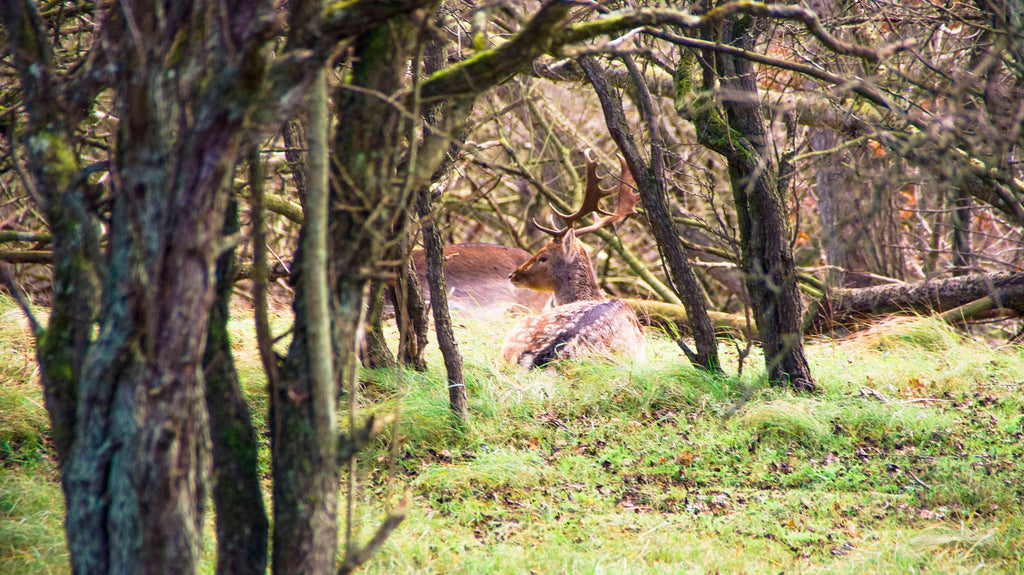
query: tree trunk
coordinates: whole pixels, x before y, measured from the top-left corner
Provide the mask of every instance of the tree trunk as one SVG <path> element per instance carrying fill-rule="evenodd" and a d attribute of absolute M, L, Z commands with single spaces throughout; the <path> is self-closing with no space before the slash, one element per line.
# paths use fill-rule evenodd
<path fill-rule="evenodd" d="M 628 126 L 620 99 L 609 87 L 603 71 L 592 57 L 586 56 L 579 61 L 599 97 L 609 131 L 621 151 L 637 183 L 654 237 L 668 268 L 674 289 L 681 299 L 691 321 L 691 328 L 697 349 L 693 352 L 679 339 L 680 346 L 696 367 L 715 373 L 722 372 L 714 328 L 708 315 L 702 289 L 686 258 L 681 241 L 670 216 L 664 178 L 663 142 L 658 129 L 658 122 L 644 81 L 630 58 L 624 58 L 638 91 L 644 118 L 649 128 L 651 142 L 650 165 L 644 163 Z"/>
<path fill-rule="evenodd" d="M 332 44 L 428 3 L 421 0 L 398 3 L 356 2 L 332 9 L 337 19 L 289 48 L 272 64 L 267 45 L 276 38 L 276 4 L 264 0 L 236 5 L 227 18 L 206 4 L 187 1 L 162 4 L 131 0 L 97 9 L 97 36 L 84 39 L 94 47 L 70 75 L 56 65 L 48 31 L 31 0 L 10 0 L 0 9 L 6 50 L 17 73 L 27 125 L 23 139 L 29 186 L 53 234 L 54 298 L 48 325 L 37 350 L 65 490 L 67 539 L 73 573 L 196 573 L 201 552 L 210 450 L 203 370 L 209 310 L 214 297 L 216 259 L 224 249 L 221 235 L 229 193 L 227 184 L 245 137 L 256 139 L 298 106 L 315 72 L 332 53 Z M 346 117 L 364 130 L 344 129 L 339 134 L 376 135 L 342 147 L 346 174 L 357 174 L 356 192 L 332 203 L 336 212 L 358 203 L 361 190 L 390 191 L 403 136 L 395 107 L 368 94 L 397 93 L 408 64 L 407 53 L 384 46 L 375 53 L 386 57 L 356 68 L 356 84 L 367 89 L 365 113 Z M 343 312 L 362 309 L 364 276 L 377 260 L 364 257 L 379 222 L 357 221 L 363 245 L 335 242 L 334 254 L 351 253 L 356 259 L 342 262 L 356 279 L 337 282 L 342 340 L 350 344 L 359 325 L 358 315 Z M 107 161 L 82 170 L 80 124 L 99 93 L 109 89 L 117 123 L 116 142 Z M 285 410 L 306 411 L 312 422 L 334 405 L 302 393 L 310 355 L 304 349 L 294 355 L 290 373 L 299 375 L 273 400 Z M 321 573 L 334 571 L 336 515 L 308 513 L 312 526 L 289 531 L 299 553 L 307 545 L 324 550 Z M 321 493 L 336 493 L 336 480 L 326 489 L 292 492 L 291 509 L 276 508 L 275 525 L 285 531 L 290 511 L 323 506 Z M 278 469 L 289 467 L 292 476 L 335 465 L 282 450 Z M 293 32 L 321 10 L 321 3 L 290 1 Z M 109 197 L 88 197 L 86 179 L 104 169 Z M 297 445 L 313 436 L 330 448 L 336 443 L 299 426 L 286 428 Z M 382 170 L 365 170 L 366 151 L 391 157 Z M 307 328 L 300 308 L 295 339 L 304 342 Z M 395 79 L 389 84 L 364 81 L 367 71 Z M 364 208 L 374 214 L 392 194 L 386 193 Z M 383 125 L 391 146 L 377 139 Z M 397 46 L 409 41 L 397 33 Z"/>
<path fill-rule="evenodd" d="M 395 307 L 401 342 L 399 351 L 400 361 L 408 367 L 421 372 L 426 370 L 425 352 L 428 341 L 429 323 L 427 316 L 427 305 L 423 296 L 423 288 L 419 283 L 419 278 L 415 265 L 406 250 L 397 250 L 403 263 L 398 285 L 395 290 L 397 303 Z M 404 238 L 396 237 L 394 242 L 405 245 Z"/>
<path fill-rule="evenodd" d="M 952 208 L 951 215 L 951 221 L 953 232 L 951 244 L 952 250 L 952 260 L 953 274 L 959 276 L 965 275 L 972 272 L 974 266 L 971 242 L 971 196 L 958 189 L 952 195 L 950 203 Z"/>
<path fill-rule="evenodd" d="M 686 102 L 693 92 L 687 55 L 683 55 L 677 77 L 677 110 L 695 123 L 699 143 L 725 157 L 728 164 L 741 243 L 741 267 L 764 352 L 768 377 L 773 384 L 790 386 L 797 389 L 812 390 L 816 387 L 803 348 L 801 318 L 801 303 L 787 222 L 785 199 L 779 189 L 777 167 L 772 160 L 757 91 L 756 79 L 750 61 L 729 54 L 704 51 L 704 62 L 714 62 L 714 67 L 704 68 L 705 91 L 691 102 Z M 744 16 L 723 22 L 715 32 L 718 41 L 749 50 L 753 45 L 753 19 Z M 716 104 L 708 95 L 716 82 L 728 93 L 746 95 Z"/>
<path fill-rule="evenodd" d="M 967 275 L 946 279 L 937 279 L 914 283 L 894 284 L 855 289 L 835 289 L 830 292 L 828 299 L 823 300 L 810 310 L 809 331 L 820 332 L 829 330 L 831 326 L 856 323 L 870 317 L 887 314 L 910 312 L 923 314 L 947 311 L 992 295 L 995 305 L 1024 315 L 1024 272 L 1000 272 L 995 273 Z"/>
<path fill-rule="evenodd" d="M 337 552 L 337 494 L 340 480 L 337 460 L 336 389 L 329 292 L 334 286 L 328 264 L 328 140 L 327 91 L 325 74 L 323 70 L 313 85 L 308 103 L 306 134 L 308 145 L 301 257 L 296 263 L 300 267 L 295 290 L 295 329 L 287 360 L 284 364 L 274 400 L 273 462 L 275 519 L 273 541 L 273 569 L 275 573 L 329 574 L 334 570 Z M 319 9 L 319 1 L 310 6 Z"/>
<path fill-rule="evenodd" d="M 314 383 L 310 374 L 310 353 L 307 321 L 310 314 L 307 305 L 305 264 L 297 261 L 298 272 L 293 305 L 295 321 L 291 344 L 281 365 L 279 386 L 272 390 L 271 412 L 268 419 L 271 423 L 274 521 L 272 542 L 273 572 L 281 574 L 300 573 L 332 573 L 337 551 L 337 495 L 340 479 L 336 460 L 326 459 L 318 440 L 315 426 Z M 334 321 L 354 323 L 350 317 L 339 316 Z M 343 298 L 352 294 L 339 294 Z"/>
<path fill-rule="evenodd" d="M 377 279 L 371 283 L 369 299 L 369 308 L 367 316 L 368 325 L 361 360 L 366 368 L 391 368 L 396 366 L 396 361 L 386 342 L 383 329 L 383 319 L 384 305 L 388 288 L 385 281 Z"/>
<path fill-rule="evenodd" d="M 213 461 L 213 482 L 212 497 L 216 513 L 217 553 L 217 575 L 266 573 L 269 524 L 264 505 L 257 460 L 258 447 L 249 408 L 242 394 L 227 329 L 236 267 L 236 254 L 231 250 L 218 257 L 216 298 L 211 308 L 206 347 L 203 360 L 203 372 L 206 384 L 206 407 L 209 414 Z M 239 232 L 237 204 L 233 199 L 225 218 L 224 237 Z"/>
<path fill-rule="evenodd" d="M 417 201 L 417 211 L 422 225 L 424 246 L 427 264 L 427 275 L 431 296 L 431 304 L 438 344 L 443 356 L 446 370 L 451 412 L 463 423 L 468 417 L 467 396 L 463 371 L 463 361 L 455 339 L 447 301 L 447 291 L 443 268 L 443 248 L 439 231 L 434 224 L 435 215 L 432 209 L 429 187 L 419 190 Z"/>
<path fill-rule="evenodd" d="M 416 199 L 416 209 L 422 229 L 427 281 L 431 296 L 431 305 L 438 344 L 446 368 L 450 410 L 460 424 L 464 424 L 468 418 L 467 394 L 463 370 L 463 360 L 454 335 L 448 302 L 448 295 L 444 270 L 444 252 L 441 234 L 436 223 L 437 213 L 433 211 L 431 185 L 443 180 L 453 167 L 453 160 L 466 137 L 462 119 L 455 117 L 453 105 L 436 105 L 423 110 L 424 123 L 434 129 L 441 128 L 443 133 L 449 133 L 454 136 L 448 144 L 448 151 L 431 175 L 430 184 L 420 187 Z M 442 69 L 447 61 L 447 54 L 443 44 L 434 37 L 424 48 L 424 75 L 430 75 Z M 468 99 L 462 103 L 462 115 L 468 115 L 473 106 L 474 99 Z M 434 25 L 443 26 L 439 14 Z"/>

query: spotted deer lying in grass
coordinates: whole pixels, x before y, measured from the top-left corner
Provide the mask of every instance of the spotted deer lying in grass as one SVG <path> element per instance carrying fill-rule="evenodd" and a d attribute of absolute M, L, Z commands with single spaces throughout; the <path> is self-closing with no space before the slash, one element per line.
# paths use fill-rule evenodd
<path fill-rule="evenodd" d="M 509 279 L 516 286 L 554 293 L 554 307 L 538 315 L 527 317 L 515 325 L 507 336 L 500 354 L 504 360 L 525 367 L 539 367 L 558 359 L 618 351 L 637 357 L 643 354 L 644 336 L 634 310 L 620 300 L 606 298 L 600 288 L 588 254 L 577 238 L 621 220 L 634 212 L 640 196 L 633 191 L 633 177 L 621 156 L 622 169 L 618 189 L 618 206 L 613 214 L 599 208 L 600 200 L 614 191 L 600 188 L 596 162 L 587 149 L 584 153 L 587 165 L 586 189 L 582 205 L 575 213 L 568 215 L 556 213 L 565 223 L 564 229 L 548 229 L 532 221 L 537 228 L 552 236 L 551 240 L 531 258 L 510 274 Z M 591 212 L 601 214 L 592 225 L 576 228 L 576 223 Z"/>

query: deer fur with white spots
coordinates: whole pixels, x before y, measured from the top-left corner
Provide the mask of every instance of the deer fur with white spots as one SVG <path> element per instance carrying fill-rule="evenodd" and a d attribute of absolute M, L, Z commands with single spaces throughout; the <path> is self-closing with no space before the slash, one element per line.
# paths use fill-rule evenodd
<path fill-rule="evenodd" d="M 538 315 L 527 317 L 516 324 L 508 334 L 501 351 L 501 356 L 505 361 L 524 367 L 540 367 L 559 359 L 585 355 L 623 352 L 635 358 L 643 357 L 644 336 L 635 312 L 622 301 L 605 297 L 600 288 L 588 253 L 577 237 L 619 221 L 633 213 L 640 196 L 633 191 L 633 178 L 621 156 L 622 169 L 618 191 L 618 206 L 614 214 L 601 210 L 598 205 L 601 198 L 613 192 L 599 188 L 596 163 L 587 149 L 584 154 L 587 162 L 586 190 L 582 206 L 572 215 L 557 214 L 565 221 L 565 227 L 557 230 L 542 227 L 534 221 L 534 225 L 552 236 L 551 240 L 530 259 L 518 267 L 509 277 L 513 285 L 553 293 L 555 307 Z M 577 221 L 591 213 L 603 214 L 592 225 L 576 229 Z"/>

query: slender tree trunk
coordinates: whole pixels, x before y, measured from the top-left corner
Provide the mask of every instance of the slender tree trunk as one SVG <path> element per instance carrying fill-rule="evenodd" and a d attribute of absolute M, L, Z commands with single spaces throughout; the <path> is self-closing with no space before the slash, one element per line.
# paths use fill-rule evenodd
<path fill-rule="evenodd" d="M 218 257 L 216 298 L 211 308 L 203 370 L 206 386 L 206 407 L 209 413 L 213 463 L 213 501 L 216 513 L 217 553 L 217 575 L 266 573 L 269 524 L 264 505 L 257 461 L 258 447 L 248 405 L 243 397 L 233 357 L 228 331 L 229 309 L 234 284 L 233 277 L 237 268 L 235 252 L 231 250 Z M 228 236 L 239 232 L 237 204 L 233 199 L 225 216 L 224 235 Z"/>
<path fill-rule="evenodd" d="M 337 549 L 337 493 L 339 485 L 337 454 L 335 377 L 328 288 L 333 285 L 328 270 L 327 224 L 328 206 L 328 132 L 326 80 L 323 73 L 314 84 L 308 103 L 307 145 L 307 187 L 300 267 L 296 297 L 296 327 L 288 359 L 284 366 L 275 404 L 279 411 L 280 425 L 275 427 L 274 490 L 275 511 L 273 568 L 275 573 L 328 574 L 335 568 Z"/>
<path fill-rule="evenodd" d="M 463 371 L 463 361 L 454 334 L 447 301 L 447 292 L 443 268 L 443 248 L 440 234 L 435 225 L 429 187 L 419 190 L 417 201 L 417 210 L 422 225 L 424 246 L 427 264 L 427 275 L 431 296 L 431 304 L 438 342 L 444 361 L 446 370 L 451 411 L 461 421 L 468 419 L 467 396 Z"/>
<path fill-rule="evenodd" d="M 436 223 L 437 213 L 433 211 L 430 185 L 419 188 L 416 199 L 416 208 L 422 228 L 426 265 L 426 276 L 431 296 L 431 305 L 435 326 L 435 332 L 446 369 L 450 410 L 462 424 L 468 419 L 467 395 L 463 370 L 463 360 L 455 338 L 448 305 L 444 266 L 443 239 Z M 434 128 L 449 128 L 442 131 L 456 135 L 450 143 L 448 152 L 431 175 L 431 184 L 441 181 L 452 168 L 452 161 L 465 139 L 465 132 L 460 121 L 454 121 L 451 106 L 433 106 L 423 111 L 424 121 Z M 424 52 L 424 75 L 432 74 L 442 69 L 446 63 L 447 55 L 444 45 L 435 39 L 426 44 Z M 468 114 L 474 105 L 470 99 L 463 103 L 463 114 Z M 435 26 L 442 26 L 439 16 L 435 21 Z M 458 126 L 458 130 L 452 130 L 452 126 Z"/>
<path fill-rule="evenodd" d="M 693 351 L 680 340 L 681 347 L 695 366 L 716 373 L 721 371 L 717 342 L 713 325 L 708 315 L 701 287 L 686 258 L 681 241 L 670 216 L 664 178 L 663 142 L 660 137 L 654 112 L 645 83 L 630 59 L 627 64 L 640 95 L 641 107 L 650 132 L 651 146 L 650 165 L 644 163 L 626 120 L 621 101 L 609 87 L 603 71 L 593 57 L 584 56 L 579 61 L 595 89 L 602 106 L 609 131 L 624 156 L 638 186 L 655 240 L 667 265 L 674 288 L 687 311 L 697 350 Z"/>
<path fill-rule="evenodd" d="M 284 155 L 291 169 L 292 180 L 301 204 L 305 204 L 307 193 L 308 170 L 303 152 L 307 146 L 305 128 L 300 120 L 294 119 L 285 123 L 282 129 L 282 138 L 286 147 Z"/>
<path fill-rule="evenodd" d="M 296 319 L 291 343 L 287 356 L 280 366 L 280 381 L 271 404 L 272 452 L 274 519 L 272 543 L 273 573 L 331 573 L 336 559 L 337 545 L 337 494 L 340 478 L 336 460 L 325 458 L 323 447 L 319 443 L 315 426 L 314 383 L 310 374 L 310 355 L 305 270 L 304 263 L 296 263 L 299 267 L 293 306 Z M 338 322 L 352 319 L 343 316 L 334 318 Z M 353 355 L 349 354 L 338 354 L 348 359 Z"/>
<path fill-rule="evenodd" d="M 952 243 L 952 258 L 953 274 L 957 277 L 971 273 L 974 258 L 971 245 L 971 196 L 957 189 L 951 199 L 951 221 L 953 229 Z"/>
<path fill-rule="evenodd" d="M 388 346 L 384 335 L 382 319 L 387 290 L 387 283 L 381 280 L 374 280 L 371 284 L 369 300 L 368 321 L 368 327 L 364 344 L 362 361 L 364 366 L 372 368 L 384 368 L 395 367 L 397 361 Z"/>
<path fill-rule="evenodd" d="M 822 240 L 827 264 L 839 268 L 847 267 L 845 255 L 850 246 L 846 245 L 849 240 L 841 235 L 840 217 L 842 212 L 843 198 L 841 193 L 848 168 L 836 157 L 835 161 L 831 161 L 817 169 L 814 176 L 814 185 L 818 200 L 818 209 L 822 233 Z M 815 131 L 810 140 L 812 150 L 819 153 L 834 149 L 838 138 L 834 132 L 826 128 L 822 128 Z M 845 285 L 845 275 L 842 269 L 832 268 L 828 273 L 830 285 Z M 833 156 L 839 156 L 837 151 Z"/>
<path fill-rule="evenodd" d="M 427 305 L 423 296 L 423 287 L 419 282 L 419 278 L 412 259 L 401 253 L 407 250 L 399 250 L 403 262 L 398 286 L 396 288 L 396 317 L 402 342 L 400 349 L 400 360 L 408 367 L 421 372 L 426 370 L 425 352 L 428 341 L 429 323 L 427 316 Z M 404 239 L 396 236 L 395 241 L 399 244 L 405 244 Z"/>
<path fill-rule="evenodd" d="M 692 88 L 686 55 L 682 58 L 677 79 L 677 111 L 694 122 L 700 144 L 723 155 L 728 163 L 741 242 L 741 267 L 764 352 L 769 381 L 810 391 L 816 387 L 804 352 L 802 336 L 802 309 L 788 227 L 785 200 L 779 189 L 777 167 L 772 161 L 757 92 L 756 80 L 750 61 L 729 54 L 704 52 L 704 61 L 714 64 L 704 68 L 705 91 L 691 101 Z M 752 48 L 754 20 L 746 16 L 724 21 L 716 32 L 721 38 L 706 38 L 748 49 Z M 719 105 L 707 96 L 716 82 L 727 92 L 747 96 L 730 98 Z"/>

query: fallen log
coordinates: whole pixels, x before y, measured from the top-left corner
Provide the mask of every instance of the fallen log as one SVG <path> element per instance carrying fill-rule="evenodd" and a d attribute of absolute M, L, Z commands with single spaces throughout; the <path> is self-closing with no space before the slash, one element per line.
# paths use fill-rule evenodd
<path fill-rule="evenodd" d="M 642 324 L 661 327 L 672 334 L 691 336 L 687 315 L 684 306 L 680 305 L 657 301 L 626 298 L 621 299 L 633 308 Z M 716 333 L 720 337 L 730 337 L 742 339 L 757 339 L 757 333 L 752 318 L 748 326 L 747 318 L 743 315 L 718 312 L 709 310 L 708 314 Z"/>
<path fill-rule="evenodd" d="M 958 323 L 997 311 L 1003 314 L 1024 315 L 1024 272 L 998 272 L 854 289 L 832 288 L 827 295 L 812 303 L 805 315 L 805 335 L 825 333 L 840 327 L 851 328 L 873 321 L 880 316 L 904 313 L 924 315 L 939 314 L 940 319 L 949 323 Z M 644 324 L 664 327 L 671 333 L 689 334 L 687 315 L 683 306 L 661 302 L 633 299 L 624 299 L 637 313 Z M 748 327 L 746 316 L 709 311 L 709 315 L 719 336 L 757 339 L 756 326 L 751 323 Z"/>
<path fill-rule="evenodd" d="M 976 313 L 996 308 L 1009 310 L 1017 314 L 1024 314 L 1024 272 L 998 272 L 996 273 L 974 274 L 944 279 L 936 279 L 919 282 L 876 286 L 856 289 L 834 288 L 812 305 L 808 311 L 807 332 L 818 333 L 839 326 L 847 326 L 862 322 L 876 316 L 898 313 L 930 314 L 947 312 L 986 298 L 991 298 L 972 307 L 963 307 L 960 313 L 942 317 L 947 321 L 961 321 L 969 318 L 963 312 Z"/>

